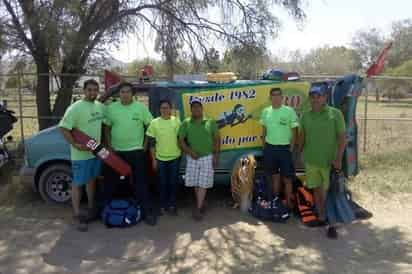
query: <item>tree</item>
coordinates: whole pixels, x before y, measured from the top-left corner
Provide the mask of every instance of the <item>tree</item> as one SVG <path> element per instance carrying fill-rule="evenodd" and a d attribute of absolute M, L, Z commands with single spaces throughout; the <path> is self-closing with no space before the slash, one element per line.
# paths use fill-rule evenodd
<path fill-rule="evenodd" d="M 361 59 L 357 52 L 352 49 L 349 49 L 345 47 L 331 47 L 325 46 L 325 47 L 314 49 L 303 58 L 302 69 L 305 73 L 322 73 L 340 75 L 348 73 L 353 73 L 358 71 L 361 67 Z"/>
<path fill-rule="evenodd" d="M 388 66 L 393 68 L 397 67 L 401 65 L 406 61 L 412 59 L 412 19 L 407 19 L 409 20 L 404 20 L 393 23 L 392 27 L 392 31 L 389 39 L 393 42 L 393 46 L 389 52 L 388 61 Z"/>
<path fill-rule="evenodd" d="M 220 63 L 220 57 L 219 50 L 218 52 L 214 47 L 210 48 L 205 56 L 204 61 L 205 67 L 206 65 L 206 70 L 212 72 L 217 72 L 219 69 L 221 64 Z"/>
<path fill-rule="evenodd" d="M 363 68 L 366 69 L 374 62 L 383 48 L 385 43 L 385 38 L 382 34 L 381 30 L 374 28 L 365 30 L 361 30 L 356 33 L 352 39 L 352 43 L 351 44 L 354 50 L 359 54 Z"/>
<path fill-rule="evenodd" d="M 62 116 L 71 101 L 73 86 L 93 56 L 104 53 L 105 45 L 117 44 L 122 35 L 132 32 L 141 33 L 146 29 L 160 33 L 164 27 L 164 22 L 160 19 L 166 17 L 176 24 L 175 37 L 195 53 L 206 53 L 209 39 L 213 37 L 228 42 L 247 43 L 245 42 L 265 41 L 267 37 L 275 35 L 278 25 L 278 20 L 269 8 L 274 4 L 284 7 L 296 20 L 302 20 L 305 15 L 301 7 L 303 0 L 251 0 L 247 1 L 229 0 L 225 1 L 215 0 L 180 1 L 176 4 L 177 0 L 102 0 L 96 1 L 74 0 L 70 1 L 60 0 L 2 0 L 3 4 L 0 10 L 9 41 L 13 48 L 24 51 L 33 58 L 39 75 L 37 80 L 36 99 L 39 116 Z M 50 102 L 49 71 L 59 72 L 61 85 L 53 107 Z M 209 9 L 217 7 L 221 12 L 220 21 L 207 16 Z M 38 128 L 43 129 L 57 122 L 40 118 Z"/>
<path fill-rule="evenodd" d="M 263 45 L 259 45 L 255 43 L 251 43 L 247 44 L 243 44 L 237 45 L 229 49 L 225 52 L 223 61 L 225 68 L 238 74 L 241 79 L 255 79 L 267 66 L 267 62 L 269 59 L 267 55 L 267 50 Z"/>

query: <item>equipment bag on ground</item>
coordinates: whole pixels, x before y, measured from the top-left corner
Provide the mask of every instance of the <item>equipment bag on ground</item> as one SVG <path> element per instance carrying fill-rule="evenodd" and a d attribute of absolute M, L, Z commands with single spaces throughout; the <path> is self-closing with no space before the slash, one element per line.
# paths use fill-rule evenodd
<path fill-rule="evenodd" d="M 297 189 L 296 193 L 296 197 L 298 208 L 299 213 L 302 223 L 306 225 L 311 227 L 320 225 L 319 224 L 319 220 L 317 215 L 316 212 L 313 194 L 303 186 L 299 186 Z"/>
<path fill-rule="evenodd" d="M 290 216 L 289 211 L 283 204 L 278 197 L 277 200 L 269 201 L 265 200 L 266 192 L 265 182 L 264 178 L 261 177 L 256 180 L 254 187 L 254 197 L 252 202 L 252 206 L 250 209 L 250 213 L 255 217 L 261 220 L 277 222 L 285 222 Z"/>
<path fill-rule="evenodd" d="M 128 227 L 136 224 L 140 221 L 141 217 L 141 210 L 139 206 L 137 206 L 135 202 L 131 200 L 113 200 L 107 204 L 104 208 L 101 214 L 102 220 L 105 225 L 110 228 L 113 227 Z"/>

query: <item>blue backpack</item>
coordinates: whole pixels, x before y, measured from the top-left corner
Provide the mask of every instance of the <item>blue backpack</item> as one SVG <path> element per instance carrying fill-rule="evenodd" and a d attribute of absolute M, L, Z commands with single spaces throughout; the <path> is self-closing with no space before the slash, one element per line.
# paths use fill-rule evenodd
<path fill-rule="evenodd" d="M 254 187 L 254 198 L 252 202 L 252 205 L 249 211 L 253 216 L 261 220 L 268 221 L 278 222 L 283 223 L 287 221 L 290 216 L 289 211 L 283 204 L 280 200 L 276 200 L 270 201 L 265 200 L 266 194 L 266 185 L 264 177 L 258 177 L 255 182 Z M 264 206 L 261 204 L 263 203 L 267 204 Z"/>
<path fill-rule="evenodd" d="M 107 204 L 104 208 L 101 214 L 102 220 L 105 225 L 109 228 L 114 227 L 128 227 L 136 224 L 140 221 L 141 217 L 141 211 L 140 207 L 135 204 L 135 202 L 128 200 L 113 200 Z"/>

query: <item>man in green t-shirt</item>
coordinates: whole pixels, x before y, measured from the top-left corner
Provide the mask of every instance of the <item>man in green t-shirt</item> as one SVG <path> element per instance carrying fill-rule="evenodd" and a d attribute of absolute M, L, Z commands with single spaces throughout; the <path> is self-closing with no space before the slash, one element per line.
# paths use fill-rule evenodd
<path fill-rule="evenodd" d="M 109 146 L 123 159 L 130 165 L 135 187 L 134 191 L 136 200 L 142 208 L 144 221 L 150 225 L 156 225 L 156 220 L 148 187 L 147 172 L 147 159 L 144 147 L 145 135 L 145 129 L 150 123 L 153 118 L 147 107 L 143 103 L 133 100 L 133 86 L 129 83 L 125 82 L 120 84 L 119 89 L 120 100 L 113 102 L 106 107 L 105 128 L 105 138 Z M 104 170 L 105 174 L 105 200 L 109 201 L 116 190 L 115 187 L 120 177 L 109 167 L 105 166 Z"/>
<path fill-rule="evenodd" d="M 206 118 L 203 114 L 203 107 L 201 98 L 195 98 L 190 102 L 191 116 L 183 121 L 179 131 L 179 143 L 182 150 L 186 155 L 186 161 L 185 184 L 188 188 L 193 186 L 197 203 L 193 212 L 193 218 L 196 220 L 202 220 L 204 213 L 204 202 L 206 195 L 207 189 L 213 187 L 214 175 L 214 169 L 218 164 L 218 159 L 220 148 L 220 138 L 216 122 L 214 120 Z"/>
<path fill-rule="evenodd" d="M 74 212 L 74 218 L 76 222 L 78 230 L 83 231 L 87 231 L 87 222 L 96 217 L 95 200 L 96 178 L 100 173 L 101 165 L 100 160 L 95 157 L 86 146 L 75 142 L 71 133 L 72 128 L 76 128 L 100 142 L 102 123 L 104 116 L 104 105 L 96 101 L 99 90 L 99 85 L 95 80 L 91 79 L 84 82 L 84 98 L 74 103 L 68 108 L 59 124 L 59 127 L 64 137 L 71 146 L 71 156 L 73 177 L 71 194 L 72 198 L 72 204 Z M 86 185 L 86 191 L 88 198 L 88 206 L 89 210 L 87 216 L 83 216 L 80 211 L 80 204 L 82 193 L 82 186 Z"/>
<path fill-rule="evenodd" d="M 326 224 L 325 203 L 326 195 L 329 185 L 330 171 L 331 167 L 341 171 L 342 165 L 342 159 L 345 147 L 345 125 L 343 116 L 341 111 L 326 104 L 327 96 L 327 87 L 324 85 L 312 85 L 309 94 L 312 107 L 310 111 L 304 113 L 301 118 L 300 145 L 303 150 L 306 176 L 306 186 L 314 191 L 314 197 L 319 219 L 322 224 Z M 334 226 L 330 226 L 327 233 L 328 237 L 335 238 L 338 236 Z"/>
<path fill-rule="evenodd" d="M 264 169 L 268 188 L 267 199 L 274 202 L 275 206 L 282 206 L 279 196 L 281 189 L 281 178 L 285 183 L 287 207 L 292 208 L 292 180 L 295 174 L 294 164 L 292 158 L 292 151 L 297 140 L 298 126 L 297 116 L 295 112 L 292 108 L 282 104 L 282 90 L 279 88 L 272 88 L 270 94 L 272 105 L 264 109 L 261 115 L 260 122 L 263 127 L 263 135 L 265 143 L 263 152 L 264 160 Z"/>

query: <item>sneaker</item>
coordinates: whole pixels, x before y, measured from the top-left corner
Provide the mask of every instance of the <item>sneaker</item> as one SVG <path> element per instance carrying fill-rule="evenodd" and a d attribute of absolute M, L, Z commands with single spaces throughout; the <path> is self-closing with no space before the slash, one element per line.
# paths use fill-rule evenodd
<path fill-rule="evenodd" d="M 154 226 L 157 224 L 157 219 L 155 215 L 151 214 L 150 215 L 146 215 L 146 218 L 145 216 L 144 221 L 147 225 Z"/>
<path fill-rule="evenodd" d="M 99 213 L 97 209 L 98 208 L 94 208 L 90 209 L 90 207 L 87 212 L 87 222 L 91 222 L 95 221 L 99 219 Z"/>
<path fill-rule="evenodd" d="M 337 227 L 331 226 L 329 228 L 328 226 L 327 233 L 327 237 L 330 239 L 336 239 L 338 238 L 338 234 L 336 228 Z"/>
<path fill-rule="evenodd" d="M 87 218 L 81 215 L 78 215 L 73 217 L 75 226 L 76 226 L 76 229 L 81 232 L 86 232 L 88 231 L 88 227 Z"/>
<path fill-rule="evenodd" d="M 166 213 L 166 209 L 164 208 L 160 208 L 159 216 L 160 214 L 160 216 L 164 216 Z"/>
<path fill-rule="evenodd" d="M 272 201 L 271 203 L 271 207 L 276 208 L 281 206 L 281 201 L 279 197 L 277 196 L 275 196 Z"/>
<path fill-rule="evenodd" d="M 200 209 L 196 207 L 196 208 L 193 209 L 193 211 L 192 216 L 195 221 L 201 221 L 203 217 L 203 216 Z"/>
<path fill-rule="evenodd" d="M 177 216 L 178 215 L 177 212 L 177 208 L 175 207 L 169 207 L 168 211 L 169 215 L 173 216 Z"/>

